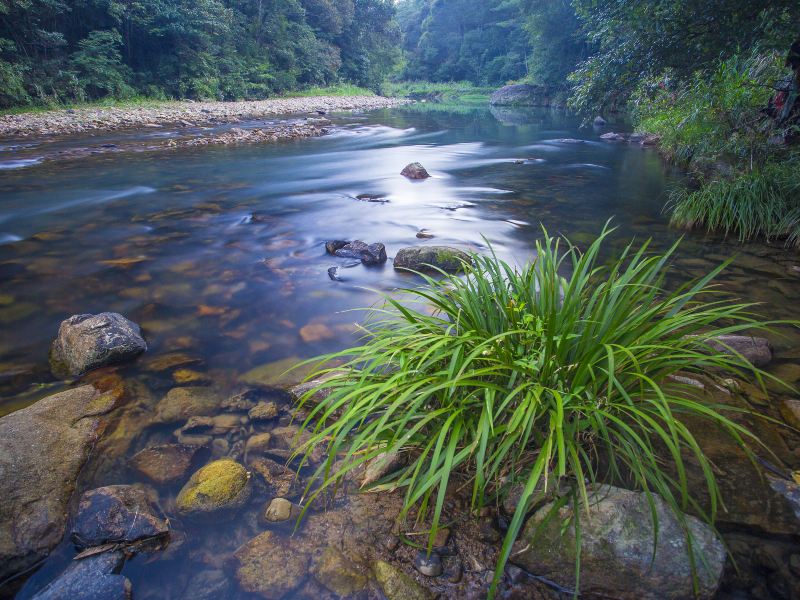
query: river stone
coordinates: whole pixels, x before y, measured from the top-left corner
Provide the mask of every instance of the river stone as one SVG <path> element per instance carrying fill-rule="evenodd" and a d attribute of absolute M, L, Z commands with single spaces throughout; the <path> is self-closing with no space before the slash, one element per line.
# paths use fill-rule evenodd
<path fill-rule="evenodd" d="M 115 401 L 113 396 L 99 393 L 93 386 L 81 386 L 43 399 L 30 406 L 0 418 L 0 543 L 0 581 L 26 570 L 45 557 L 62 539 L 66 528 L 67 504 L 74 490 L 77 477 L 103 429 L 103 422 L 97 418 L 90 418 L 112 410 Z"/>
<path fill-rule="evenodd" d="M 300 495 L 303 490 L 302 484 L 298 478 L 296 473 L 284 465 L 268 458 L 259 457 L 250 462 L 250 466 L 254 472 L 261 476 L 273 495 L 281 497 L 294 498 Z"/>
<path fill-rule="evenodd" d="M 222 399 L 214 388 L 204 387 L 177 387 L 169 390 L 157 406 L 156 422 L 165 423 L 172 423 L 185 421 L 194 416 L 208 416 L 214 414 L 220 406 Z"/>
<path fill-rule="evenodd" d="M 373 568 L 374 575 L 387 599 L 388 600 L 431 600 L 435 597 L 430 591 L 423 587 L 405 573 L 392 565 L 382 560 L 379 560 L 374 563 Z"/>
<path fill-rule="evenodd" d="M 341 597 L 351 596 L 361 591 L 367 586 L 368 578 L 354 563 L 338 550 L 332 546 L 328 546 L 317 560 L 313 568 L 313 576 L 322 586 Z"/>
<path fill-rule="evenodd" d="M 428 179 L 430 175 L 422 164 L 418 162 L 408 164 L 401 172 L 401 175 L 409 179 L 416 180 Z"/>
<path fill-rule="evenodd" d="M 198 450 L 196 446 L 177 444 L 167 444 L 147 448 L 134 455 L 129 462 L 129 466 L 137 472 L 158 484 L 162 485 L 174 482 L 184 478 Z"/>
<path fill-rule="evenodd" d="M 75 377 L 97 368 L 129 361 L 147 350 L 147 345 L 142 337 L 139 326 L 117 313 L 101 313 L 97 315 L 84 314 L 73 316 L 61 323 L 57 337 L 51 347 L 50 357 L 53 373 L 59 377 Z"/>
<path fill-rule="evenodd" d="M 269 600 L 278 600 L 291 592 L 301 585 L 306 578 L 308 567 L 308 557 L 304 553 L 294 552 L 284 539 L 267 530 L 243 545 L 233 554 L 238 564 L 236 574 L 237 580 L 244 591 L 257 594 Z"/>
<path fill-rule="evenodd" d="M 287 521 L 292 517 L 294 507 L 290 501 L 284 498 L 273 498 L 264 511 L 264 518 L 266 522 L 273 523 Z"/>
<path fill-rule="evenodd" d="M 601 139 L 608 141 L 616 141 L 623 142 L 628 141 L 628 136 L 622 133 L 613 132 L 609 132 L 600 136 Z"/>
<path fill-rule="evenodd" d="M 183 516 L 196 517 L 216 513 L 231 513 L 245 504 L 249 498 L 251 490 L 249 484 L 250 475 L 242 465 L 230 459 L 221 459 L 208 464 L 193 474 L 191 478 L 180 491 L 176 499 L 176 509 Z"/>
<path fill-rule="evenodd" d="M 219 600 L 234 597 L 232 589 L 232 582 L 228 575 L 225 571 L 215 569 L 200 572 L 192 577 L 183 592 L 182 598 L 194 600 Z"/>
<path fill-rule="evenodd" d="M 722 335 L 706 343 L 714 350 L 726 354 L 733 354 L 732 350 L 741 355 L 756 367 L 760 368 L 764 367 L 770 363 L 772 359 L 772 351 L 771 346 L 768 340 L 762 337 L 758 337 L 738 335 Z"/>
<path fill-rule="evenodd" d="M 46 587 L 34 596 L 32 600 L 130 600 L 132 596 L 132 587 L 130 582 L 126 577 L 114 573 L 120 569 L 124 561 L 124 554 L 120 551 L 100 553 L 71 563 L 63 573 Z"/>
<path fill-rule="evenodd" d="M 792 399 L 784 399 L 781 404 L 780 409 L 780 413 L 786 423 L 790 426 L 800 431 L 800 400 Z"/>
<path fill-rule="evenodd" d="M 278 405 L 274 402 L 260 402 L 248 412 L 249 419 L 253 421 L 268 421 L 277 417 L 279 413 Z"/>
<path fill-rule="evenodd" d="M 384 263 L 387 259 L 386 251 L 384 244 L 380 243 L 367 244 L 361 240 L 356 240 L 343 246 L 335 251 L 335 255 L 344 258 L 353 258 L 361 260 L 364 265 L 375 265 Z"/>
<path fill-rule="evenodd" d="M 655 556 L 653 561 L 653 525 L 650 508 L 645 494 L 604 485 L 592 493 L 590 515 L 581 507 L 581 554 L 580 589 L 582 594 L 604 596 L 622 599 L 648 599 L 659 600 L 693 598 L 692 573 L 684 532 L 676 518 L 663 500 L 655 498 L 659 529 Z M 562 523 L 573 515 L 572 506 L 563 507 L 537 535 L 537 526 L 552 508 L 551 503 L 541 508 L 529 519 L 512 552 L 512 562 L 537 576 L 545 577 L 565 587 L 574 587 L 575 545 L 574 528 L 566 527 L 561 535 Z M 719 586 L 726 557 L 725 548 L 712 529 L 694 517 L 686 516 L 688 526 L 693 536 L 699 591 L 697 598 L 711 598 Z"/>
<path fill-rule="evenodd" d="M 346 246 L 351 243 L 350 241 L 340 240 L 332 240 L 325 243 L 326 253 L 331 255 L 335 255 L 338 250 Z"/>
<path fill-rule="evenodd" d="M 549 99 L 545 99 L 547 95 L 543 87 L 524 84 L 515 84 L 502 87 L 494 92 L 490 98 L 490 104 L 494 106 L 535 106 L 544 105 L 549 103 Z"/>
<path fill-rule="evenodd" d="M 397 452 L 383 452 L 368 462 L 361 484 L 361 488 L 371 485 L 385 476 L 399 469 L 404 464 L 403 457 Z"/>
<path fill-rule="evenodd" d="M 159 509 L 151 503 L 146 492 L 142 488 L 128 485 L 112 485 L 88 491 L 82 495 L 71 534 L 72 540 L 80 547 L 92 547 L 110 543 L 131 543 L 142 540 L 169 536 L 169 524 Z"/>
<path fill-rule="evenodd" d="M 470 263 L 471 259 L 468 254 L 458 249 L 445 246 L 419 246 L 400 249 L 395 257 L 393 268 L 423 272 L 431 272 L 440 269 L 446 272 L 455 273 L 463 271 L 464 263 Z"/>

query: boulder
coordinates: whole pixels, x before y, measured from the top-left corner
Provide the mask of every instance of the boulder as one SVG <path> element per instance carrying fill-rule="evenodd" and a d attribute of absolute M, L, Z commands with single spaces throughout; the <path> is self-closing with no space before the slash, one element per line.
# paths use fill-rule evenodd
<path fill-rule="evenodd" d="M 95 443 L 103 431 L 104 422 L 96 417 L 112 409 L 115 403 L 115 397 L 99 393 L 93 386 L 82 386 L 43 399 L 30 406 L 0 418 L 0 552 L 0 581 L 29 569 L 47 555 L 63 538 L 66 526 L 67 504 L 74 490 L 77 477 Z"/>
<path fill-rule="evenodd" d="M 347 597 L 354 595 L 366 588 L 368 579 L 359 567 L 333 546 L 328 546 L 316 562 L 312 570 L 314 578 L 324 587 L 338 596 Z"/>
<path fill-rule="evenodd" d="M 580 593 L 623 599 L 681 599 L 694 597 L 692 567 L 684 530 L 665 502 L 656 496 L 655 501 L 658 520 L 658 542 L 653 553 L 654 526 L 646 494 L 608 486 L 593 489 L 588 513 L 581 505 Z M 574 528 L 562 526 L 565 520 L 573 517 L 573 507 L 565 506 L 542 528 L 537 527 L 552 508 L 552 502 L 541 508 L 529 519 L 512 552 L 512 562 L 537 576 L 547 578 L 567 588 L 574 587 L 575 549 Z M 712 529 L 694 517 L 686 516 L 686 523 L 694 539 L 693 544 L 698 583 L 698 598 L 712 598 L 719 585 L 726 557 L 725 548 Z"/>
<path fill-rule="evenodd" d="M 200 517 L 219 512 L 219 516 L 230 515 L 245 504 L 249 498 L 251 489 L 249 483 L 250 475 L 242 465 L 230 459 L 221 459 L 208 464 L 193 474 L 191 478 L 180 491 L 176 499 L 176 507 L 179 514 L 189 517 Z"/>
<path fill-rule="evenodd" d="M 343 246 L 335 251 L 335 255 L 344 258 L 353 258 L 361 260 L 366 265 L 373 265 L 385 263 L 387 259 L 386 251 L 384 244 L 380 243 L 367 244 L 359 239 Z"/>
<path fill-rule="evenodd" d="M 132 596 L 132 589 L 130 581 L 125 577 L 116 573 L 121 567 L 124 561 L 124 556 L 121 550 L 94 555 L 74 562 L 57 578 L 33 597 L 33 600 L 130 600 Z"/>
<path fill-rule="evenodd" d="M 623 142 L 628 141 L 629 137 L 622 133 L 613 132 L 609 132 L 600 136 L 601 139 L 608 141 L 612 141 Z"/>
<path fill-rule="evenodd" d="M 185 421 L 195 416 L 207 416 L 215 414 L 221 406 L 223 399 L 212 387 L 178 387 L 170 389 L 158 404 L 156 408 L 156 422 L 163 423 L 173 423 Z"/>
<path fill-rule="evenodd" d="M 418 162 L 408 164 L 401 172 L 401 175 L 409 179 L 416 180 L 421 180 L 429 178 L 430 175 L 422 164 Z"/>
<path fill-rule="evenodd" d="M 198 447 L 179 444 L 167 444 L 147 448 L 137 453 L 129 460 L 129 466 L 142 475 L 160 485 L 168 484 L 184 478 L 198 450 Z"/>
<path fill-rule="evenodd" d="M 708 346 L 712 349 L 716 351 L 728 354 L 740 354 L 757 368 L 761 368 L 769 364 L 772 359 L 772 349 L 769 341 L 766 338 L 740 335 L 723 335 L 707 342 Z"/>
<path fill-rule="evenodd" d="M 444 246 L 421 246 L 401 249 L 394 258 L 394 268 L 422 272 L 430 272 L 439 269 L 452 273 L 461 272 L 464 268 L 464 263 L 471 263 L 471 259 L 468 254 L 458 249 Z"/>
<path fill-rule="evenodd" d="M 145 490 L 139 487 L 127 485 L 112 485 L 91 490 L 84 493 L 81 498 L 71 535 L 73 542 L 80 547 L 93 547 L 111 543 L 121 543 L 128 544 L 144 540 L 166 538 L 169 534 L 169 524 L 160 509 L 152 503 Z"/>
<path fill-rule="evenodd" d="M 101 313 L 97 315 L 85 314 L 73 316 L 61 323 L 57 337 L 51 347 L 50 357 L 51 367 L 55 375 L 62 378 L 79 376 L 91 370 L 110 365 L 122 363 L 133 359 L 147 350 L 147 346 L 141 335 L 139 326 L 117 313 Z"/>
<path fill-rule="evenodd" d="M 407 574 L 390 564 L 381 560 L 377 560 L 373 566 L 373 572 L 387 600 L 433 600 L 434 596 L 431 592 L 419 584 Z"/>
<path fill-rule="evenodd" d="M 525 84 L 515 84 L 501 87 L 493 93 L 490 99 L 490 104 L 494 106 L 545 106 L 550 104 L 549 95 L 544 87 Z"/>
<path fill-rule="evenodd" d="M 267 530 L 242 546 L 233 553 L 237 563 L 236 577 L 242 589 L 247 592 L 259 595 L 270 600 L 282 598 L 300 586 L 306 578 L 309 560 L 307 554 L 295 552 L 282 538 Z"/>
<path fill-rule="evenodd" d="M 350 241 L 338 240 L 333 240 L 325 242 L 326 253 L 331 255 L 335 255 L 336 251 L 351 243 Z"/>

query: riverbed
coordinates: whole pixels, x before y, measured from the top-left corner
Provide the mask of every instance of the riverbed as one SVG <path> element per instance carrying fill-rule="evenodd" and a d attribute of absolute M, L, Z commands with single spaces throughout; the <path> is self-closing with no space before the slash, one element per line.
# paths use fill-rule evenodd
<path fill-rule="evenodd" d="M 609 220 L 616 229 L 608 252 L 652 237 L 654 250 L 664 250 L 683 235 L 669 285 L 703 275 L 729 257 L 737 257 L 720 278 L 721 289 L 758 306 L 755 310 L 773 319 L 796 319 L 800 292 L 800 258 L 780 244 L 748 244 L 703 233 L 670 229 L 665 208 L 671 186 L 687 185 L 683 175 L 649 148 L 600 140 L 603 130 L 587 127 L 558 111 L 411 106 L 368 112 L 328 113 L 333 126 L 326 136 L 269 144 L 174 149 L 168 152 L 102 154 L 55 162 L 40 162 L 35 139 L 0 140 L 0 416 L 67 387 L 49 374 L 48 349 L 62 320 L 73 314 L 115 311 L 140 324 L 149 347 L 146 356 L 116 372 L 136 397 L 128 406 L 151 407 L 174 385 L 210 385 L 230 393 L 246 385 L 286 383 L 279 374 L 300 360 L 355 344 L 363 311 L 396 288 L 419 283 L 413 276 L 396 272 L 390 263 L 369 267 L 325 254 L 326 240 L 383 242 L 390 258 L 403 247 L 437 243 L 486 253 L 490 248 L 502 258 L 520 264 L 533 258 L 534 242 L 542 236 L 542 227 L 581 246 L 589 243 Z M 137 598 L 180 598 L 201 572 L 220 569 L 225 553 L 253 535 L 252 513 L 222 529 L 189 528 L 187 539 L 164 560 L 157 555 L 128 569 Z M 800 588 L 800 576 L 758 557 L 798 555 L 796 535 L 748 526 L 727 526 L 732 540 L 751 549 L 742 565 L 746 576 L 728 576 L 719 598 L 734 598 L 769 586 L 770 577 Z M 152 441 L 163 441 L 172 433 L 125 415 L 123 406 L 114 440 L 117 453 L 93 458 L 79 487 L 145 482 L 125 461 Z M 772 339 L 777 356 L 771 368 L 792 382 L 800 380 L 800 335 L 791 327 Z M 800 469 L 800 437 L 778 427 L 771 441 L 778 466 L 788 472 Z M 29 595 L 68 562 L 76 551 L 65 541 L 22 592 Z M 421 161 L 433 178 L 412 182 L 399 175 L 404 165 Z M 87 145 L 86 133 L 57 140 L 64 150 Z M 779 398 L 758 409 L 780 421 Z M 213 535 L 231 537 L 213 558 Z M 226 598 L 246 597 L 230 579 Z M 157 360 L 164 356 L 183 357 L 169 369 Z M 179 486 L 159 490 L 167 506 Z M 110 133 L 103 143 L 115 143 L 123 134 Z"/>

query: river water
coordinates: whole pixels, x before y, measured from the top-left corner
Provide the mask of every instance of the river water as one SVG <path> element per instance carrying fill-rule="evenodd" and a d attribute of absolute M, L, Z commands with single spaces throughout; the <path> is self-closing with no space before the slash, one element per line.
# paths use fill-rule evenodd
<path fill-rule="evenodd" d="M 50 376 L 46 353 L 61 320 L 76 313 L 119 312 L 141 325 L 149 346 L 146 357 L 118 372 L 143 395 L 157 399 L 175 383 L 175 373 L 154 368 L 152 358 L 176 354 L 192 359 L 184 380 L 231 390 L 245 382 L 266 382 L 295 361 L 354 344 L 363 313 L 350 310 L 371 306 L 383 292 L 414 283 L 413 277 L 396 273 L 390 264 L 370 268 L 325 254 L 324 241 L 338 239 L 385 243 L 390 259 L 402 246 L 441 244 L 486 251 L 488 243 L 502 258 L 521 263 L 533 257 L 533 242 L 541 237 L 541 226 L 580 245 L 589 242 L 610 218 L 617 229 L 608 250 L 619 249 L 631 240 L 652 238 L 655 249 L 665 249 L 684 233 L 670 228 L 664 207 L 671 186 L 685 185 L 682 175 L 665 164 L 656 152 L 627 144 L 605 143 L 595 131 L 558 112 L 431 108 L 420 105 L 365 114 L 334 115 L 335 132 L 325 137 L 279 144 L 185 150 L 154 153 L 100 155 L 79 160 L 38 164 L 35 146 L 20 154 L 10 141 L 0 151 L 0 416 L 65 387 Z M 747 244 L 695 232 L 687 234 L 675 262 L 672 282 L 701 275 L 735 253 L 738 257 L 721 279 L 722 287 L 748 301 L 763 303 L 758 311 L 772 318 L 796 318 L 800 291 L 800 259 L 779 245 Z M 173 560 L 129 572 L 137 597 L 182 597 L 187 574 L 199 569 L 197 561 Z M 119 457 L 89 471 L 81 486 L 142 481 L 123 464 L 130 455 L 166 432 L 130 431 Z M 782 375 L 800 378 L 794 365 L 800 351 L 800 339 L 791 328 L 775 344 Z M 29 594 L 62 568 L 75 551 L 66 542 L 26 587 Z M 797 438 L 782 434 L 781 468 L 800 469 Z M 422 182 L 409 181 L 398 174 L 411 161 L 421 161 L 434 177 Z M 766 567 L 747 565 L 755 582 L 767 577 Z M 382 203 L 357 200 L 360 194 L 380 195 Z M 86 139 L 67 139 L 57 142 L 67 148 Z M 415 237 L 422 228 L 436 236 L 430 240 Z M 797 540 L 780 534 L 781 549 Z M 339 267 L 336 281 L 328 275 L 330 267 Z M 763 410 L 780 419 L 776 405 Z M 770 535 L 753 537 L 768 546 Z M 748 589 L 736 582 L 729 589 Z"/>

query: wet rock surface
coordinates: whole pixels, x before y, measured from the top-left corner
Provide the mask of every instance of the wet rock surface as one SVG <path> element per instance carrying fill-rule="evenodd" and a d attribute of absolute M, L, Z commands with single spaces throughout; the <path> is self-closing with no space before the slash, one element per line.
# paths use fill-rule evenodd
<path fill-rule="evenodd" d="M 409 179 L 416 180 L 423 180 L 429 178 L 430 175 L 423 165 L 419 162 L 409 163 L 401 172 L 401 175 Z"/>
<path fill-rule="evenodd" d="M 433 600 L 434 596 L 431 592 L 418 584 L 406 574 L 396 567 L 384 561 L 377 561 L 373 568 L 374 575 L 387 599 L 390 600 Z"/>
<path fill-rule="evenodd" d="M 98 392 L 93 386 L 82 386 L 43 399 L 28 407 L 0 418 L 0 563 L 0 581 L 27 569 L 46 556 L 61 540 L 65 532 L 67 504 L 74 489 L 79 471 L 84 465 L 94 444 L 103 431 L 104 423 L 97 417 L 113 409 L 116 399 Z"/>
<path fill-rule="evenodd" d="M 77 515 L 72 528 L 71 539 L 80 547 L 90 547 L 113 543 L 129 544 L 143 540 L 154 540 L 158 538 L 166 538 L 169 534 L 169 524 L 160 509 L 152 501 L 144 489 L 129 485 L 116 485 L 99 488 L 85 492 L 79 502 Z"/>
<path fill-rule="evenodd" d="M 398 251 L 394 259 L 394 268 L 424 272 L 434 271 L 438 269 L 452 273 L 458 272 L 463 270 L 464 263 L 468 263 L 472 260 L 469 255 L 463 251 L 455 248 L 444 246 L 421 246 L 405 248 Z"/>
<path fill-rule="evenodd" d="M 216 412 L 222 401 L 221 395 L 214 388 L 204 387 L 177 387 L 168 391 L 157 407 L 156 419 L 163 423 L 175 423 L 199 416 L 210 416 Z"/>
<path fill-rule="evenodd" d="M 366 265 L 377 265 L 386 262 L 387 258 L 385 247 L 382 243 L 378 243 L 368 244 L 358 240 L 345 244 L 345 245 L 335 250 L 335 255 L 344 258 L 352 258 L 360 260 Z"/>
<path fill-rule="evenodd" d="M 181 515 L 191 517 L 200 517 L 214 513 L 220 516 L 232 516 L 232 512 L 242 507 L 250 497 L 249 474 L 243 466 L 235 461 L 228 459 L 222 459 L 210 463 L 193 474 L 176 498 L 176 508 Z"/>
<path fill-rule="evenodd" d="M 147 350 L 147 345 L 142 337 L 139 326 L 117 313 L 102 313 L 95 315 L 74 315 L 60 324 L 58 335 L 51 348 L 51 365 L 55 375 L 65 377 L 72 377 L 81 375 L 91 370 L 132 360 Z"/>
<path fill-rule="evenodd" d="M 72 563 L 65 571 L 46 587 L 34 596 L 32 600 L 130 600 L 132 596 L 132 587 L 130 582 L 124 575 L 116 574 L 124 562 L 124 554 L 119 551 L 113 551 L 91 556 Z"/>
<path fill-rule="evenodd" d="M 535 86 L 527 84 L 515 84 L 501 87 L 493 93 L 490 99 L 490 104 L 494 106 L 549 106 L 551 103 L 550 95 L 547 89 L 542 86 Z"/>
<path fill-rule="evenodd" d="M 653 550 L 654 528 L 650 505 L 644 493 L 606 486 L 593 491 L 590 501 L 590 512 L 587 518 L 581 517 L 581 592 L 621 598 L 683 599 L 693 597 L 692 568 L 684 532 L 679 522 L 660 498 L 655 498 L 658 521 L 658 543 Z M 562 537 L 561 523 L 572 515 L 572 508 L 565 506 L 536 536 L 536 529 L 552 506 L 546 505 L 530 518 L 514 547 L 512 562 L 533 574 L 545 577 L 570 590 L 574 582 L 575 544 L 574 529 L 567 527 Z M 698 598 L 711 598 L 719 586 L 726 558 L 724 546 L 711 529 L 696 518 L 687 516 L 687 524 L 692 534 L 698 581 Z"/>
<path fill-rule="evenodd" d="M 299 587 L 306 577 L 308 568 L 308 556 L 291 551 L 283 539 L 267 530 L 238 549 L 235 554 L 237 565 L 236 577 L 242 589 L 271 600 L 277 600 Z"/>
<path fill-rule="evenodd" d="M 166 444 L 143 449 L 130 459 L 129 464 L 133 469 L 150 480 L 161 485 L 172 483 L 183 479 L 188 471 L 197 452 L 197 447 L 178 444 Z"/>

